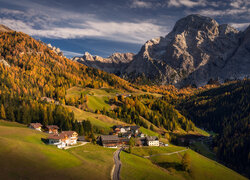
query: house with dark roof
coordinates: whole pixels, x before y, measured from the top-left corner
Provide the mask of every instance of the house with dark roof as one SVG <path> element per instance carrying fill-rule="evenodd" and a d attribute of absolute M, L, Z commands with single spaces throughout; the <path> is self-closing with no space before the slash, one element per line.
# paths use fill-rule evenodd
<path fill-rule="evenodd" d="M 128 131 L 120 135 L 123 137 L 125 137 L 129 139 L 132 137 L 133 133 L 130 131 Z"/>
<path fill-rule="evenodd" d="M 100 141 L 102 146 L 107 147 L 116 148 L 120 143 L 118 136 L 114 135 L 101 135 L 100 137 Z"/>
<path fill-rule="evenodd" d="M 38 123 L 30 123 L 29 126 L 29 128 L 34 129 L 39 131 L 43 130 L 40 128 L 42 128 L 42 124 Z"/>

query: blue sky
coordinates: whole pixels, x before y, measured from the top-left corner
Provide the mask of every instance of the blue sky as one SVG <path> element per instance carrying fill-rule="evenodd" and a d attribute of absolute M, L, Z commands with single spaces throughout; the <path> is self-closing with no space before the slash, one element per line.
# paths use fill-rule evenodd
<path fill-rule="evenodd" d="M 199 14 L 214 18 L 220 23 L 227 23 L 243 31 L 250 23 L 250 0 L 112 0 L 18 0 L 0 0 L 0 24 L 3 24 L 15 30 L 24 32 L 38 39 L 58 47 L 69 57 L 82 55 L 86 50 L 92 54 L 106 57 L 115 52 L 132 52 L 137 53 L 142 45 L 148 40 L 155 37 L 164 36 L 172 29 L 177 20 L 190 14 Z"/>

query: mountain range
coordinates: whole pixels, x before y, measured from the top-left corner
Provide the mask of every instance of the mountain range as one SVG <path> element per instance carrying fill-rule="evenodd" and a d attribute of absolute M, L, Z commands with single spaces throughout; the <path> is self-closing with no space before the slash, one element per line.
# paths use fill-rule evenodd
<path fill-rule="evenodd" d="M 93 56 L 86 52 L 82 57 L 75 57 L 71 60 L 118 75 L 123 78 L 133 82 L 138 80 L 143 81 L 148 80 L 152 83 L 157 84 L 172 84 L 178 87 L 189 85 L 203 86 L 211 79 L 220 81 L 224 81 L 228 79 L 241 79 L 250 75 L 250 26 L 243 32 L 237 30 L 227 24 L 220 24 L 211 18 L 198 15 L 190 15 L 177 21 L 172 31 L 164 37 L 155 38 L 147 41 L 142 47 L 140 51 L 136 54 L 128 53 L 116 53 L 107 58 L 103 58 L 98 56 Z"/>

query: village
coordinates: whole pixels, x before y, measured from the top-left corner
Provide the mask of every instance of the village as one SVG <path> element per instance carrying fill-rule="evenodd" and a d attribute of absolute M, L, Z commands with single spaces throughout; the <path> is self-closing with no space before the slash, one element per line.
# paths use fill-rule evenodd
<path fill-rule="evenodd" d="M 159 138 L 155 136 L 147 136 L 144 134 L 140 132 L 140 127 L 138 126 L 126 126 L 116 125 L 112 128 L 113 132 L 108 135 L 101 135 L 97 137 L 97 143 L 102 146 L 104 147 L 113 148 L 128 146 L 130 142 L 130 139 L 133 138 L 134 140 L 134 145 L 137 146 L 168 146 L 168 144 L 164 144 L 161 142 L 159 142 Z M 42 124 L 38 123 L 30 123 L 28 128 L 34 129 L 38 131 L 42 131 L 48 133 L 49 135 L 46 140 L 45 143 L 49 145 L 53 145 L 61 149 L 67 149 L 67 147 L 71 147 L 77 145 L 79 141 L 80 142 L 86 142 L 84 136 L 79 136 L 77 132 L 73 131 L 63 131 L 59 132 L 59 127 L 56 125 L 51 125 L 43 126 Z"/>
<path fill-rule="evenodd" d="M 128 146 L 131 138 L 134 138 L 134 145 L 137 146 L 157 146 L 164 145 L 164 144 L 159 142 L 159 138 L 155 136 L 147 136 L 144 134 L 140 132 L 140 127 L 138 126 L 126 126 L 117 125 L 113 126 L 113 133 L 109 135 L 103 135 L 99 136 L 98 140 L 99 144 L 105 147 L 115 148 L 123 146 Z"/>

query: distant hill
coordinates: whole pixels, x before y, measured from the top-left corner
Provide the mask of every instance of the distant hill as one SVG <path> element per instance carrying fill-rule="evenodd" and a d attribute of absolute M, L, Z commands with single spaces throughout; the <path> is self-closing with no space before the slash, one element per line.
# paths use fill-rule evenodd
<path fill-rule="evenodd" d="M 250 26 L 243 32 L 238 31 L 229 25 L 225 24 L 220 24 L 211 18 L 198 15 L 190 15 L 177 21 L 172 31 L 164 37 L 155 38 L 148 41 L 144 44 L 138 54 L 136 54 L 130 62 L 126 62 L 122 67 L 118 66 L 108 69 L 108 72 L 114 73 L 133 82 L 146 83 L 150 81 L 154 84 L 173 84 L 179 87 L 190 85 L 203 86 L 211 79 L 222 81 L 229 79 L 241 79 L 250 75 L 250 38 Z M 109 67 L 111 63 L 104 63 L 98 60 L 94 62 L 86 65 L 107 71 L 107 67 Z"/>

